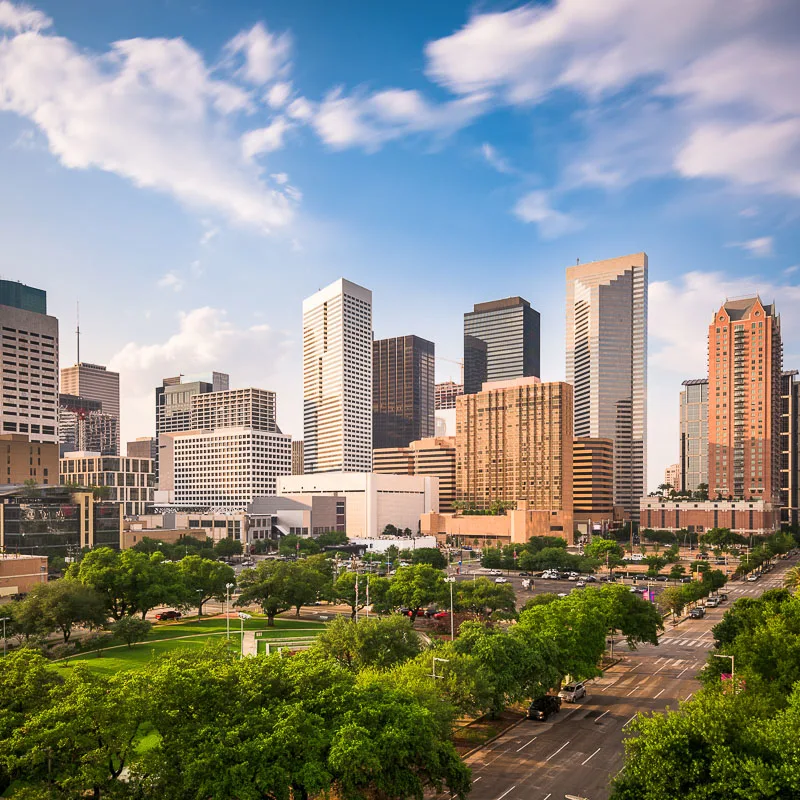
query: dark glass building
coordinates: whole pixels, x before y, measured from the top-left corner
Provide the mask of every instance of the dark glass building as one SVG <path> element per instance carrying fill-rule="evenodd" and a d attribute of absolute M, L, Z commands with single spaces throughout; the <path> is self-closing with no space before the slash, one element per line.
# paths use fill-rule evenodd
<path fill-rule="evenodd" d="M 17 282 L 8 280 L 0 280 L 0 305 L 7 306 L 21 310 L 43 315 L 47 315 L 46 304 L 46 291 Z"/>
<path fill-rule="evenodd" d="M 540 376 L 540 314 L 522 297 L 511 297 L 505 299 L 478 304 L 464 316 L 464 394 L 473 394 L 481 390 L 483 382 Z"/>
<path fill-rule="evenodd" d="M 373 341 L 373 448 L 406 447 L 410 442 L 435 435 L 435 347 L 433 343 L 416 336 L 407 336 Z"/>

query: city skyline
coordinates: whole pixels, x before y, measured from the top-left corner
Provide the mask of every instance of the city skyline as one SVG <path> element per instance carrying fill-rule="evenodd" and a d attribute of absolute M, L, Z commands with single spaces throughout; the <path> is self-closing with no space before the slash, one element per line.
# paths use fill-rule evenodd
<path fill-rule="evenodd" d="M 340 275 L 373 290 L 376 339 L 413 332 L 436 343 L 438 356 L 461 358 L 462 315 L 475 304 L 504 296 L 523 295 L 542 315 L 542 380 L 564 378 L 564 270 L 568 265 L 646 249 L 650 258 L 648 489 L 678 457 L 678 394 L 682 381 L 705 373 L 705 323 L 724 298 L 756 293 L 783 306 L 784 369 L 800 366 L 800 320 L 790 319 L 789 308 L 800 301 L 797 225 L 797 161 L 787 143 L 798 113 L 780 87 L 795 58 L 772 23 L 786 3 L 745 11 L 699 43 L 684 33 L 650 59 L 632 58 L 621 75 L 596 74 L 563 86 L 556 80 L 590 53 L 599 58 L 636 37 L 651 38 L 659 15 L 628 25 L 629 3 L 616 2 L 596 24 L 597 43 L 576 37 L 541 44 L 556 77 L 522 48 L 497 79 L 476 73 L 473 84 L 464 81 L 459 47 L 493 12 L 506 35 L 537 28 L 532 8 L 418 8 L 413 27 L 404 13 L 374 8 L 337 13 L 318 2 L 300 13 L 288 3 L 232 3 L 222 12 L 143 3 L 127 18 L 77 2 L 67 8 L 45 1 L 27 17 L 3 15 L 0 85 L 9 93 L 0 109 L 0 167 L 5 174 L 2 276 L 48 290 L 48 312 L 61 320 L 61 367 L 74 364 L 75 300 L 81 300 L 82 359 L 121 373 L 122 441 L 152 434 L 152 391 L 164 375 L 224 369 L 236 387 L 255 386 L 279 393 L 278 424 L 297 438 L 302 430 L 301 301 Z M 190 140 L 217 171 L 205 177 L 214 189 L 222 178 L 245 176 L 251 202 L 281 196 L 292 220 L 273 214 L 267 235 L 207 198 L 178 193 L 195 164 L 167 129 L 150 131 L 163 139 L 162 161 L 152 164 L 124 128 L 132 111 L 186 109 L 195 101 L 222 124 L 226 147 L 254 130 L 271 130 L 273 140 L 249 138 L 251 158 L 234 170 L 202 125 Z M 83 59 L 85 86 L 58 85 L 60 96 L 92 96 L 106 118 L 124 121 L 99 142 L 88 108 L 59 106 L 61 134 L 36 116 L 51 91 L 21 50 L 23 34 L 57 58 Z M 177 74 L 193 57 L 233 106 L 242 92 L 284 105 L 257 104 L 253 115 L 221 111 L 222 95 L 176 93 L 158 53 L 169 52 Z M 119 47 L 111 78 L 126 70 L 153 76 L 150 92 L 119 96 L 120 106 L 110 110 L 98 66 L 116 41 L 150 43 L 150 63 L 142 50 Z M 243 57 L 260 36 L 277 59 L 260 84 Z M 755 79 L 701 83 L 704 75 L 720 76 L 731 52 Z M 687 31 L 708 25 L 701 6 L 687 8 Z M 472 119 L 455 115 L 475 101 L 478 85 L 487 97 Z M 459 379 L 457 366 L 439 360 L 436 380 Z M 288 116 L 289 106 L 306 99 L 310 121 Z M 328 26 L 338 34 L 325 42 L 316 31 Z M 567 4 L 560 1 L 546 11 L 557 19 Z M 242 199 L 241 180 L 224 196 Z M 778 70 L 764 73 L 766 51 Z M 715 147 L 709 136 L 727 134 Z"/>

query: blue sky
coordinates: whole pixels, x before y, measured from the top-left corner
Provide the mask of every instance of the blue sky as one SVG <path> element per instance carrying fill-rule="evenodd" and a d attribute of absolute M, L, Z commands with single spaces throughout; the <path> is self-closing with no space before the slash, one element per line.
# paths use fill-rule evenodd
<path fill-rule="evenodd" d="M 677 403 L 681 379 L 704 375 L 707 319 L 726 297 L 759 291 L 782 311 L 786 368 L 800 367 L 800 95 L 792 89 L 800 78 L 800 9 L 790 0 L 606 0 L 561 0 L 544 4 L 313 2 L 45 2 L 27 6 L 0 0 L 0 274 L 47 289 L 50 311 L 62 320 L 62 364 L 73 363 L 75 303 L 81 300 L 82 358 L 119 369 L 123 379 L 123 439 L 152 433 L 152 389 L 163 376 L 217 369 L 230 372 L 233 384 L 276 389 L 283 430 L 301 436 L 301 299 L 341 275 L 373 289 L 376 337 L 414 333 L 434 340 L 440 357 L 461 358 L 462 315 L 475 303 L 519 293 L 542 313 L 542 379 L 564 378 L 564 268 L 571 264 L 646 250 L 650 259 L 649 484 L 655 486 L 677 454 Z M 458 378 L 458 366 L 442 359 L 437 376 Z"/>

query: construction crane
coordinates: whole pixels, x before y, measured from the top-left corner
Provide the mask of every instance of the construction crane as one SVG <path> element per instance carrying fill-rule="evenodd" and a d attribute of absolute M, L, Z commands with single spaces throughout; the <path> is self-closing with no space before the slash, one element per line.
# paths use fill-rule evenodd
<path fill-rule="evenodd" d="M 455 360 L 444 357 L 438 356 L 434 356 L 435 360 L 440 361 L 445 361 L 450 363 L 459 365 L 460 369 L 460 382 L 463 386 L 464 380 L 464 360 Z"/>

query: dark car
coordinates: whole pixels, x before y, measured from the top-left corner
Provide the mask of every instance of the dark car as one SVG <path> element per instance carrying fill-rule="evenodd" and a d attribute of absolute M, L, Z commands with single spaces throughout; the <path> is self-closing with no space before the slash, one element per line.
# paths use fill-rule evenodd
<path fill-rule="evenodd" d="M 705 615 L 705 611 L 702 607 L 698 607 L 691 610 L 689 616 L 694 619 L 702 619 Z"/>
<path fill-rule="evenodd" d="M 181 613 L 177 611 L 173 610 L 169 610 L 160 612 L 155 615 L 155 619 L 158 621 L 177 620 L 181 619 Z"/>
<path fill-rule="evenodd" d="M 669 579 L 667 575 L 658 575 L 655 580 L 659 582 L 665 582 Z"/>
<path fill-rule="evenodd" d="M 723 592 L 718 595 L 720 602 L 723 602 L 728 600 L 728 594 Z"/>
<path fill-rule="evenodd" d="M 597 578 L 595 576 L 591 575 L 586 575 L 588 576 L 585 576 L 584 580 L 589 583 L 593 583 L 597 582 Z"/>
<path fill-rule="evenodd" d="M 530 573 L 526 571 L 522 571 L 518 573 L 519 577 L 530 577 Z"/>
<path fill-rule="evenodd" d="M 533 701 L 530 705 L 527 711 L 527 719 L 546 721 L 550 714 L 559 712 L 561 705 L 561 699 L 553 695 L 545 695 Z"/>
<path fill-rule="evenodd" d="M 681 583 L 691 583 L 693 579 L 692 578 L 691 576 L 685 576 L 680 579 Z"/>

